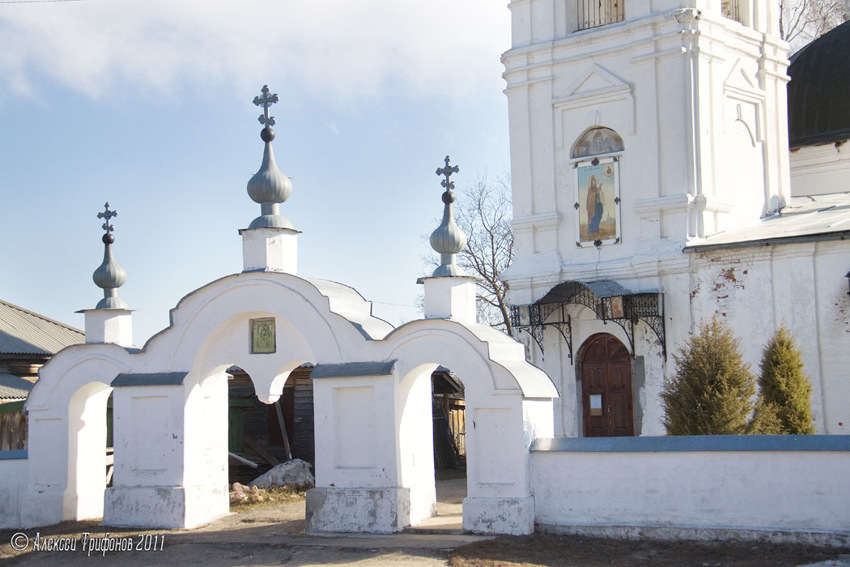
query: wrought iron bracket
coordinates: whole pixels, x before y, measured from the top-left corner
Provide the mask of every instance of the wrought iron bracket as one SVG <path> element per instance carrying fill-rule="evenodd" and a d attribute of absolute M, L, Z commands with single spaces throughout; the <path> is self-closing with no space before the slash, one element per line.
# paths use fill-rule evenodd
<path fill-rule="evenodd" d="M 534 340 L 545 360 L 545 350 L 543 342 L 545 328 L 550 327 L 558 331 L 568 346 L 569 358 L 573 360 L 572 333 L 571 318 L 565 311 L 565 305 L 549 304 L 535 304 L 528 306 L 511 306 L 511 322 L 514 330 L 528 333 Z M 560 312 L 553 320 L 549 320 L 551 315 L 556 311 Z M 519 310 L 527 309 L 525 315 Z"/>

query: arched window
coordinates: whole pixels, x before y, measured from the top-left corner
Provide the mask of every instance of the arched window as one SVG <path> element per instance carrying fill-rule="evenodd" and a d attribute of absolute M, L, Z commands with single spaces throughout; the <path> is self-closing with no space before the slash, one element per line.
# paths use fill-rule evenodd
<path fill-rule="evenodd" d="M 624 144 L 622 139 L 614 130 L 604 127 L 596 127 L 588 130 L 574 144 L 571 157 L 578 158 L 616 153 L 622 153 L 624 149 Z"/>
<path fill-rule="evenodd" d="M 571 153 L 576 191 L 576 246 L 581 247 L 620 243 L 621 239 L 619 178 L 619 163 L 624 150 L 623 140 L 614 130 L 604 127 L 595 127 L 588 130 L 575 142 Z"/>

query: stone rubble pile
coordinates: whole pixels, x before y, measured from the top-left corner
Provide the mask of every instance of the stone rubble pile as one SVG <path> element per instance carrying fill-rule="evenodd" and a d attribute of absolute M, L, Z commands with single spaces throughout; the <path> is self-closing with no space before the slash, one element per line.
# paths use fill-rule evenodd
<path fill-rule="evenodd" d="M 310 471 L 310 464 L 300 459 L 295 459 L 279 464 L 262 475 L 253 480 L 249 485 L 264 488 L 271 486 L 293 485 L 304 486 L 315 486 L 315 477 Z"/>
<path fill-rule="evenodd" d="M 241 504 L 271 501 L 275 499 L 269 490 L 278 487 L 284 488 L 291 487 L 315 487 L 315 478 L 311 472 L 309 463 L 299 459 L 294 460 L 279 464 L 247 485 L 236 482 L 232 484 L 230 495 L 230 504 Z"/>
<path fill-rule="evenodd" d="M 234 482 L 230 494 L 230 503 L 235 504 L 242 504 L 250 502 L 264 502 L 268 497 L 267 491 L 260 489 L 256 486 L 249 487 L 237 482 Z"/>

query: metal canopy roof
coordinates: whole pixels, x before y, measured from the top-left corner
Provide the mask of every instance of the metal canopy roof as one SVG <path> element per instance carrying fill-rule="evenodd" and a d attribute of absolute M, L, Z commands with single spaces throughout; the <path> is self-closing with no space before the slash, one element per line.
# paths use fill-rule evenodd
<path fill-rule="evenodd" d="M 588 282 L 569 280 L 558 284 L 532 305 L 511 305 L 511 320 L 514 330 L 529 332 L 543 354 L 543 332 L 548 326 L 558 331 L 567 343 L 570 359 L 573 359 L 572 330 L 571 316 L 563 309 L 568 305 L 582 305 L 593 311 L 599 320 L 611 321 L 620 326 L 626 334 L 630 344 L 632 357 L 636 355 L 634 345 L 634 332 L 636 323 L 642 321 L 650 327 L 656 335 L 661 346 L 662 354 L 666 359 L 666 334 L 661 294 L 657 291 L 634 292 L 611 280 Z"/>

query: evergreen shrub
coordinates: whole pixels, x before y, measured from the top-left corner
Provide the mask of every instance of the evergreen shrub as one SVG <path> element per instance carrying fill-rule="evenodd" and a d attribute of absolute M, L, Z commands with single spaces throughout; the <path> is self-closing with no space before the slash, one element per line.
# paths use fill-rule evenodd
<path fill-rule="evenodd" d="M 677 369 L 675 374 L 666 380 L 661 396 L 664 413 L 663 422 L 669 435 L 729 435 L 749 433 L 749 417 L 754 412 L 755 378 L 743 360 L 739 347 L 739 342 L 730 329 L 715 316 L 709 324 L 700 324 L 700 332 L 689 339 L 679 352 L 673 356 Z"/>
<path fill-rule="evenodd" d="M 752 425 L 752 433 L 767 434 L 815 434 L 815 428 L 812 422 L 811 399 L 812 385 L 804 373 L 801 355 L 791 334 L 783 326 L 774 335 L 764 351 L 760 366 L 761 372 L 758 382 L 760 395 Z"/>

